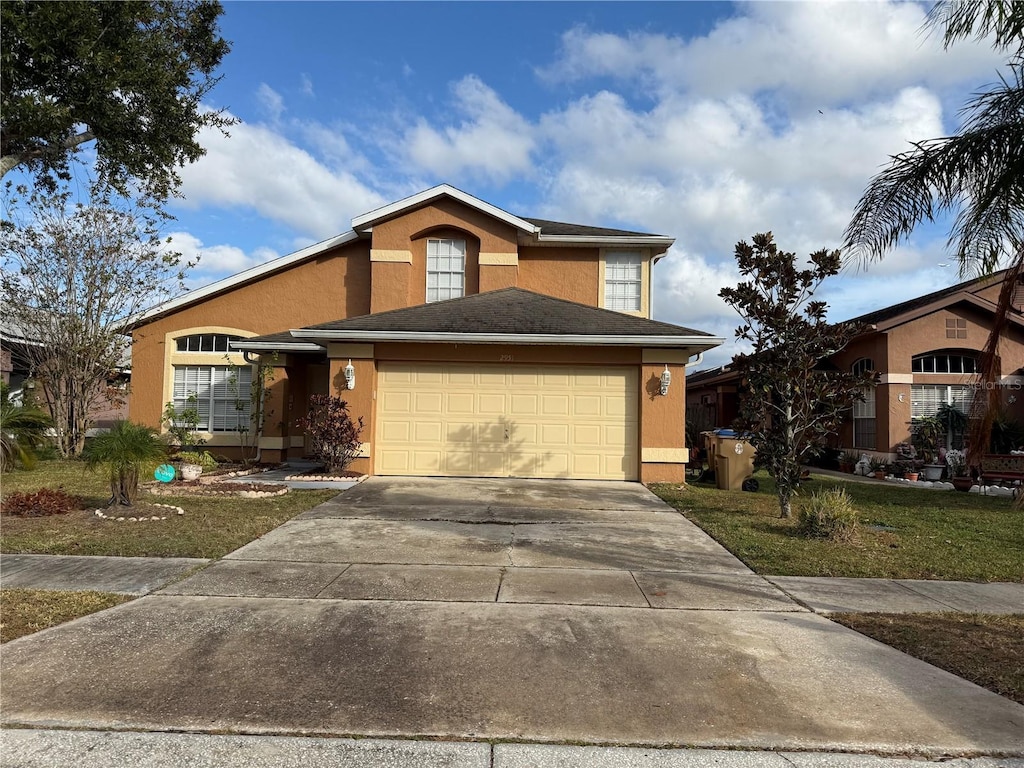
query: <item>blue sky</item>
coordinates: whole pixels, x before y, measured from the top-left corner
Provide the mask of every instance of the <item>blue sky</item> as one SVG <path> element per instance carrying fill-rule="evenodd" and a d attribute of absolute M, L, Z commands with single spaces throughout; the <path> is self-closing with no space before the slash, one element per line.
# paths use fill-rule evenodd
<path fill-rule="evenodd" d="M 226 2 L 221 28 L 234 47 L 222 66 L 223 79 L 206 101 L 240 118 L 229 139 L 212 132 L 201 136 L 209 154 L 183 172 L 185 200 L 174 203 L 174 246 L 201 261 L 189 280 L 197 286 L 346 230 L 353 216 L 443 181 L 520 215 L 649 231 L 676 237 L 676 245 L 656 269 L 655 317 L 725 336 L 728 345 L 706 357 L 708 365 L 729 360 L 737 317 L 716 297 L 721 286 L 737 281 L 731 250 L 737 241 L 770 228 L 783 248 L 801 253 L 838 245 L 854 204 L 874 171 L 909 142 L 953 132 L 960 107 L 971 92 L 995 79 L 1001 58 L 984 44 L 962 43 L 947 52 L 921 31 L 926 6 L 910 3 L 434 3 Z M 932 228 L 866 272 L 847 272 L 825 291 L 835 319 L 842 319 L 957 282 L 956 266 L 944 255 L 944 230 Z"/>

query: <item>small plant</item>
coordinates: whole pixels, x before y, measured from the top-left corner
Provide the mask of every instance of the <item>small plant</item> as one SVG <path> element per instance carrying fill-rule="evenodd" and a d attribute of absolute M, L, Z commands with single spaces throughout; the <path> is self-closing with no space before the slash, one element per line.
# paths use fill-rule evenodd
<path fill-rule="evenodd" d="M 219 464 L 217 460 L 209 451 L 197 452 L 191 452 L 187 451 L 178 453 L 175 458 L 179 460 L 184 464 L 189 464 L 198 465 L 206 469 L 210 469 L 215 467 Z"/>
<path fill-rule="evenodd" d="M 89 469 L 105 468 L 109 475 L 111 495 L 108 506 L 118 505 L 132 506 L 137 498 L 139 478 L 142 472 L 166 459 L 166 447 L 154 430 L 148 427 L 128 421 L 116 421 L 108 432 L 97 435 L 87 443 L 83 456 Z"/>
<path fill-rule="evenodd" d="M 847 543 L 855 539 L 858 525 L 858 517 L 851 498 L 843 488 L 831 488 L 812 494 L 808 504 L 799 511 L 797 530 L 804 537 L 826 539 L 836 542 Z"/>
<path fill-rule="evenodd" d="M 887 471 L 888 465 L 884 460 L 877 458 L 871 458 L 869 462 L 869 471 L 873 473 L 883 472 Z"/>
<path fill-rule="evenodd" d="M 193 391 L 185 398 L 185 403 L 179 410 L 173 402 L 166 403 L 162 418 L 162 423 L 166 428 L 171 437 L 172 444 L 181 448 L 203 445 L 205 441 L 197 436 L 200 417 L 197 394 Z"/>
<path fill-rule="evenodd" d="M 25 469 L 31 469 L 35 466 L 37 455 L 36 449 L 44 443 L 47 430 L 52 424 L 50 417 L 41 411 L 25 403 L 18 403 L 11 399 L 8 385 L 2 384 L 0 388 L 0 470 L 5 471 L 13 468 L 16 461 Z"/>
<path fill-rule="evenodd" d="M 951 449 L 946 452 L 945 458 L 949 477 L 962 477 L 967 475 L 966 457 L 963 451 L 956 449 Z"/>
<path fill-rule="evenodd" d="M 360 436 L 363 426 L 363 421 L 361 417 L 354 423 L 349 414 L 347 403 L 339 398 L 329 395 L 312 395 L 309 400 L 309 409 L 306 417 L 299 421 L 300 427 L 304 429 L 311 440 L 312 452 L 317 459 L 324 462 L 329 473 L 344 471 L 358 454 L 361 448 Z"/>
<path fill-rule="evenodd" d="M 2 505 L 2 514 L 24 517 L 39 517 L 64 514 L 80 509 L 83 502 L 82 497 L 66 493 L 63 489 L 42 488 L 34 492 L 14 492 L 3 498 Z"/>

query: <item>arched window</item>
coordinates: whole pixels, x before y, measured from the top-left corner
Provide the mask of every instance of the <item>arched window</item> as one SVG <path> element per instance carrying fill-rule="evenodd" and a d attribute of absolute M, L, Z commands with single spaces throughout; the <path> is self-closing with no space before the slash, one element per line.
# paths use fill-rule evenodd
<path fill-rule="evenodd" d="M 870 386 L 863 390 L 864 398 L 863 402 L 856 402 L 853 407 L 853 448 L 876 449 L 876 423 L 875 388 Z M 873 360 L 869 358 L 860 358 L 851 365 L 851 373 L 861 375 L 875 370 Z"/>
<path fill-rule="evenodd" d="M 244 337 L 238 335 L 206 333 L 202 334 L 193 334 L 176 338 L 176 348 L 178 352 L 215 352 L 226 353 L 230 352 L 229 342 L 239 340 Z"/>
<path fill-rule="evenodd" d="M 912 373 L 962 374 L 972 374 L 977 373 L 977 362 L 976 355 L 972 353 L 953 351 L 939 351 L 917 355 L 912 358 Z"/>

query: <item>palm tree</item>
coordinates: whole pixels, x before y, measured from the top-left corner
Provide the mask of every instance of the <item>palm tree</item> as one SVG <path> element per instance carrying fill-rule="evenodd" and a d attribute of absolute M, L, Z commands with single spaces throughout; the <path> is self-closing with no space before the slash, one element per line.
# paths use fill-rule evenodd
<path fill-rule="evenodd" d="M 133 506 L 138 494 L 138 484 L 141 473 L 150 466 L 154 466 L 166 458 L 166 445 L 152 428 L 121 419 L 115 423 L 111 429 L 92 438 L 87 443 L 82 455 L 89 469 L 104 467 L 109 474 L 112 496 L 107 505 Z"/>
<path fill-rule="evenodd" d="M 31 468 L 35 461 L 35 449 L 43 440 L 52 423 L 49 416 L 41 411 L 11 400 L 8 385 L 4 384 L 0 386 L 0 470 L 6 471 L 13 468 L 16 459 L 26 468 Z"/>
<path fill-rule="evenodd" d="M 934 5 L 927 24 L 933 29 L 942 29 L 945 48 L 962 39 L 992 37 L 994 48 L 1009 52 L 1008 71 L 992 89 L 975 95 L 963 108 L 963 125 L 956 135 L 913 143 L 913 149 L 894 156 L 889 166 L 873 178 L 858 204 L 845 235 L 849 256 L 865 260 L 880 260 L 888 250 L 909 236 L 917 225 L 946 214 L 955 216 L 948 243 L 960 263 L 961 276 L 989 274 L 1006 265 L 992 329 L 979 362 L 982 381 L 1000 380 L 999 342 L 1007 328 L 1014 288 L 1024 275 L 1024 3 L 1001 0 L 945 0 Z M 975 398 L 970 446 L 986 446 L 999 397 L 999 388 L 989 387 L 989 398 Z"/>

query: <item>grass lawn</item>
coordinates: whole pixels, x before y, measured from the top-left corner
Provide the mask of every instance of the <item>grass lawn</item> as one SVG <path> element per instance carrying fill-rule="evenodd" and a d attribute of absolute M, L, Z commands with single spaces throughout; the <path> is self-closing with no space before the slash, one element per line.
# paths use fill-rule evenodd
<path fill-rule="evenodd" d="M 23 589 L 2 589 L 0 593 L 0 644 L 128 601 L 134 598 L 127 595 L 88 591 L 58 591 Z"/>
<path fill-rule="evenodd" d="M 293 491 L 283 496 L 263 499 L 142 496 L 146 500 L 182 507 L 186 512 L 182 517 L 172 513 L 167 520 L 135 523 L 100 520 L 88 511 L 38 518 L 3 517 L 0 526 L 0 551 L 5 553 L 218 558 L 275 528 L 300 513 L 336 495 L 336 491 Z M 101 508 L 110 496 L 104 475 L 85 471 L 83 463 L 71 461 L 40 462 L 36 471 L 7 471 L 0 480 L 3 493 L 33 490 L 43 487 L 62 487 L 65 491 L 85 497 L 88 509 Z"/>
<path fill-rule="evenodd" d="M 776 575 L 825 576 L 1024 582 L 1024 510 L 1013 509 L 1013 499 L 947 491 L 938 491 L 841 481 L 819 475 L 806 484 L 794 502 L 794 518 L 780 519 L 774 482 L 760 471 L 758 492 L 723 491 L 706 484 L 652 486 L 653 491 L 688 517 L 759 574 Z M 803 538 L 796 533 L 796 514 L 814 490 L 837 486 L 845 487 L 860 514 L 860 531 L 854 544 L 841 544 Z"/>
<path fill-rule="evenodd" d="M 834 614 L 831 618 L 857 631 L 1020 703 L 1024 705 L 1024 616 L 943 613 L 921 614 Z"/>

